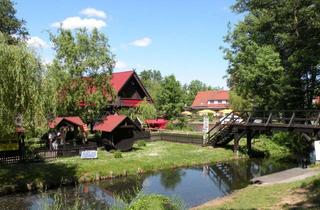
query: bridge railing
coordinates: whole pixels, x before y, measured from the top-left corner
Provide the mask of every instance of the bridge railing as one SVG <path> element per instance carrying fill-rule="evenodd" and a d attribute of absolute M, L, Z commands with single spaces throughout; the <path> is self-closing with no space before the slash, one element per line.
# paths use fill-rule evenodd
<path fill-rule="evenodd" d="M 296 125 L 306 125 L 319 126 L 320 120 L 320 110 L 272 110 L 270 111 L 235 111 L 234 113 L 242 116 L 241 121 L 241 122 L 237 121 L 236 124 L 263 124 L 267 125 L 271 124 L 275 125 L 279 124 L 284 125 L 284 124 L 289 126 Z"/>

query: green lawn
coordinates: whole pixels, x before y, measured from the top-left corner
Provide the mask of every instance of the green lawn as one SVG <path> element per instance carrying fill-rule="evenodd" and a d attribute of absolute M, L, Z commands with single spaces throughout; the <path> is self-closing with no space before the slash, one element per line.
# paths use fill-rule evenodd
<path fill-rule="evenodd" d="M 226 209 L 289 209 L 293 208 L 298 209 L 303 209 L 307 206 L 313 209 L 319 209 L 320 205 L 320 175 L 308 178 L 307 179 L 290 183 L 277 184 L 264 186 L 249 186 L 243 189 L 239 190 L 234 193 L 228 198 L 218 204 L 219 205 L 214 204 L 213 206 L 209 207 L 200 208 L 201 210 Z M 306 196 L 301 198 L 301 193 Z M 296 203 L 291 205 L 290 202 Z"/>
<path fill-rule="evenodd" d="M 97 180 L 109 177 L 133 174 L 170 168 L 222 161 L 228 160 L 234 158 L 232 150 L 220 148 L 203 147 L 189 144 L 183 144 L 160 141 L 148 142 L 145 147 L 137 147 L 136 145 L 132 151 L 123 153 L 123 158 L 114 158 L 112 153 L 101 150 L 98 151 L 98 159 L 92 160 L 83 160 L 78 157 L 62 158 L 52 162 L 18 164 L 1 167 L 0 172 L 0 193 L 11 190 L 18 186 L 18 190 L 26 190 L 26 188 L 42 188 L 43 184 L 49 187 L 60 185 L 60 183 L 68 182 L 81 181 L 79 182 Z"/>
<path fill-rule="evenodd" d="M 122 153 L 123 158 L 114 158 L 112 153 L 101 150 L 98 151 L 98 159 L 94 160 L 83 160 L 79 157 L 71 158 L 62 158 L 55 162 L 70 165 L 77 165 L 77 176 L 81 179 L 85 178 L 88 179 L 94 179 L 98 176 L 115 176 L 129 174 L 134 174 L 162 169 L 179 167 L 184 166 L 188 166 L 205 163 L 221 161 L 227 160 L 233 158 L 234 156 L 232 151 L 220 148 L 203 147 L 195 145 L 188 144 L 174 143 L 162 141 L 158 141 L 154 142 L 148 142 L 145 147 L 134 147 L 133 151 L 126 152 Z"/>

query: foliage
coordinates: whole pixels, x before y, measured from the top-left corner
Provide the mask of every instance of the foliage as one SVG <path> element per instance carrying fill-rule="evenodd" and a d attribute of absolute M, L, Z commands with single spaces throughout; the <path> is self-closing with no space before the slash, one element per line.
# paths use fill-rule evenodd
<path fill-rule="evenodd" d="M 148 92 L 151 96 L 155 104 L 157 104 L 158 103 L 157 96 L 161 88 L 161 82 L 163 79 L 163 78 L 160 71 L 158 70 L 153 70 L 149 69 L 151 70 L 144 70 L 141 72 L 140 72 L 139 76 L 144 86 L 147 90 Z"/>
<path fill-rule="evenodd" d="M 320 5 L 318 1 L 312 0 L 308 1 L 280 0 L 276 2 L 272 1 L 246 0 L 237 0 L 232 9 L 236 12 L 245 14 L 244 20 L 239 22 L 232 31 L 230 31 L 226 37 L 225 41 L 230 44 L 230 48 L 225 49 L 226 58 L 229 62 L 228 74 L 229 86 L 240 96 L 247 100 L 252 100 L 260 108 L 280 108 L 285 109 L 290 108 L 295 109 L 312 107 L 312 100 L 314 96 L 319 94 L 319 84 L 318 80 L 320 71 L 319 65 L 320 53 L 320 48 L 317 46 L 320 41 L 320 37 L 318 35 L 320 31 Z"/>
<path fill-rule="evenodd" d="M 137 146 L 140 147 L 145 147 L 146 146 L 146 142 L 147 141 L 142 140 L 138 141 Z"/>
<path fill-rule="evenodd" d="M 39 61 L 32 52 L 28 49 L 24 43 L 18 43 L 15 45 L 11 45 L 7 44 L 7 40 L 4 35 L 0 33 L 0 99 L 0 138 L 1 140 L 9 136 L 15 132 L 15 125 L 14 120 L 18 114 L 22 116 L 23 125 L 27 131 L 30 131 L 32 135 L 36 135 L 37 127 L 46 126 L 45 118 L 44 114 L 45 106 L 43 102 L 44 93 L 43 89 L 45 89 L 43 82 L 43 69 Z"/>
<path fill-rule="evenodd" d="M 26 23 L 23 19 L 19 20 L 15 15 L 16 15 L 16 11 L 14 7 L 14 3 L 10 0 L 0 0 L 0 32 L 2 32 L 6 38 L 6 42 L 10 44 L 17 44 L 18 40 L 26 38 L 28 34 L 28 33 L 24 25 Z"/>
<path fill-rule="evenodd" d="M 161 81 L 163 79 L 160 71 L 158 70 L 154 70 L 151 69 L 147 70 L 143 70 L 139 75 L 141 80 L 144 81 L 150 80 L 155 81 Z"/>
<path fill-rule="evenodd" d="M 232 109 L 237 111 L 248 110 L 252 109 L 253 104 L 252 104 L 247 100 L 238 95 L 237 94 L 235 91 L 231 90 L 229 93 L 230 105 Z"/>
<path fill-rule="evenodd" d="M 128 116 L 131 119 L 136 119 L 134 118 L 139 117 L 137 108 L 120 108 L 122 109 L 118 110 L 118 113 L 122 115 Z"/>
<path fill-rule="evenodd" d="M 137 109 L 137 113 L 140 119 L 142 120 L 149 119 L 153 119 L 157 117 L 157 112 L 154 105 L 149 103 L 150 102 L 145 101 L 141 103 L 140 103 Z"/>
<path fill-rule="evenodd" d="M 279 132 L 279 133 L 274 134 L 272 138 L 272 141 L 280 145 L 284 146 L 289 149 L 292 153 L 302 157 L 303 156 L 306 154 L 309 154 L 309 152 L 312 147 L 312 146 L 311 142 L 307 142 L 302 136 L 294 133 L 283 132 Z"/>
<path fill-rule="evenodd" d="M 167 126 L 166 128 L 170 130 L 177 130 L 192 131 L 192 128 L 188 125 L 188 121 L 187 117 L 180 117 L 178 118 L 174 121 L 170 121 Z"/>
<path fill-rule="evenodd" d="M 57 90 L 54 98 L 55 102 L 58 106 L 57 113 L 61 115 L 79 115 L 89 122 L 93 121 L 100 116 L 102 110 L 107 106 L 107 101 L 111 102 L 114 98 L 114 91 L 109 81 L 115 63 L 106 37 L 96 29 L 89 33 L 86 29 L 78 29 L 73 32 L 69 30 L 59 29 L 57 35 L 50 34 L 51 41 L 53 42 L 56 53 L 53 63 L 49 67 L 49 79 L 51 84 L 54 84 L 51 91 Z"/>
<path fill-rule="evenodd" d="M 122 153 L 121 151 L 115 151 L 113 154 L 114 158 L 123 158 Z"/>
<path fill-rule="evenodd" d="M 184 208 L 181 202 L 177 202 L 176 200 L 172 200 L 171 198 L 161 195 L 153 194 L 149 194 L 151 195 L 145 195 L 141 197 L 129 206 L 128 210 L 145 210 L 149 209 L 162 210 L 180 210 Z"/>
<path fill-rule="evenodd" d="M 161 83 L 161 89 L 158 94 L 157 98 L 158 98 L 157 108 L 160 112 L 160 113 L 166 117 L 166 118 L 171 119 L 179 115 L 182 111 L 184 106 L 183 97 L 183 93 L 181 85 L 179 81 L 177 81 L 174 75 L 172 75 L 164 78 L 164 79 Z"/>

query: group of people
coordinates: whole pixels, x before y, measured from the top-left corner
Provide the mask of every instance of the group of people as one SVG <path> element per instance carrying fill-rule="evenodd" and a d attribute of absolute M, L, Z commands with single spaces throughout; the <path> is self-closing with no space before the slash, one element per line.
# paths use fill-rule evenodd
<path fill-rule="evenodd" d="M 79 129 L 72 126 L 62 126 L 57 130 L 53 130 L 48 132 L 48 145 L 50 150 L 58 150 L 58 146 L 71 143 L 71 142 L 66 142 L 69 140 L 73 140 L 72 144 L 73 143 L 74 145 L 78 139 L 81 139 L 81 143 L 83 144 L 86 143 L 87 139 L 87 132 L 83 131 L 79 132 L 81 131 L 77 130 Z"/>

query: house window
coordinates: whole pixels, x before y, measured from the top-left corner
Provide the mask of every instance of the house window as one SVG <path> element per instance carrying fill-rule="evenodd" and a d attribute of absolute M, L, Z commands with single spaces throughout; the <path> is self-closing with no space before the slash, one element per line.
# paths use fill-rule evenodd
<path fill-rule="evenodd" d="M 229 102 L 226 100 L 208 100 L 208 104 L 226 104 Z"/>

